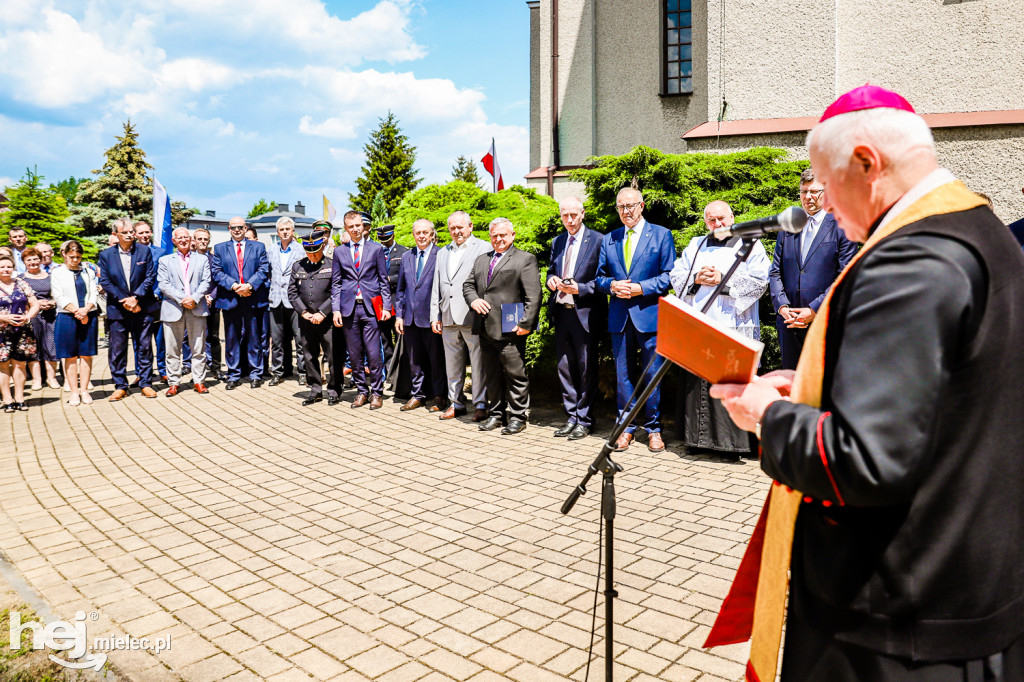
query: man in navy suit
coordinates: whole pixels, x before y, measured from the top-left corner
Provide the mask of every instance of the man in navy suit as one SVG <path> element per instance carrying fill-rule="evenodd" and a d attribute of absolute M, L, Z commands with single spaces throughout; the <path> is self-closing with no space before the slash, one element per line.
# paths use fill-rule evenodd
<path fill-rule="evenodd" d="M 332 269 L 332 302 L 334 325 L 344 329 L 353 378 L 358 394 L 350 407 L 357 408 L 370 402 L 370 409 L 379 409 L 383 404 L 384 371 L 379 328 L 373 300 L 377 298 L 381 311 L 380 320 L 385 321 L 391 317 L 392 300 L 388 278 L 388 271 L 383 247 L 378 243 L 365 238 L 362 218 L 359 212 L 349 211 L 343 216 L 344 226 L 352 240 L 334 249 Z M 368 383 L 364 367 L 364 357 L 369 359 L 370 379 Z"/>
<path fill-rule="evenodd" d="M 440 412 L 444 409 L 447 392 L 444 351 L 441 336 L 432 332 L 430 315 L 432 283 L 439 249 L 433 243 L 435 236 L 435 229 L 431 220 L 419 219 L 413 225 L 412 231 L 417 247 L 402 253 L 397 285 L 395 329 L 399 334 L 403 334 L 410 364 L 411 384 L 411 398 L 399 409 L 407 411 L 422 407 L 429 401 L 429 412 Z"/>
<path fill-rule="evenodd" d="M 769 273 L 770 289 L 773 305 L 778 315 L 776 321 L 781 349 L 783 369 L 795 369 L 806 337 L 807 329 L 835 279 L 857 252 L 857 245 L 847 239 L 831 214 L 824 212 L 824 185 L 815 179 L 813 169 L 808 168 L 801 174 L 800 195 L 801 203 L 809 218 L 804 230 L 798 234 L 779 232 Z"/>
<path fill-rule="evenodd" d="M 245 349 L 248 361 L 250 385 L 253 389 L 261 387 L 267 345 L 263 341 L 262 325 L 269 299 L 270 266 L 265 246 L 261 242 L 245 239 L 246 224 L 243 218 L 236 216 L 229 221 L 229 240 L 215 246 L 210 264 L 212 278 L 217 287 L 215 307 L 222 311 L 225 334 L 224 344 L 227 368 L 226 390 L 232 390 L 239 385 L 241 378 L 241 350 Z"/>
<path fill-rule="evenodd" d="M 155 344 L 155 352 L 151 356 L 155 362 L 155 374 L 153 378 L 168 383 L 168 374 L 166 366 L 165 343 L 162 325 L 159 312 L 155 317 L 151 332 L 151 337 Z M 133 225 L 136 243 L 148 246 L 152 254 L 153 260 L 159 272 L 159 259 L 174 250 L 173 245 L 166 245 L 162 247 L 154 246 L 152 242 L 153 230 L 151 226 L 144 221 L 135 221 Z M 158 276 L 154 286 L 154 293 L 159 302 L 163 300 L 158 271 Z M 136 367 L 140 365 L 139 349 L 135 348 L 135 359 Z"/>
<path fill-rule="evenodd" d="M 114 221 L 113 228 L 118 243 L 100 252 L 97 263 L 100 270 L 99 283 L 107 297 L 107 317 L 110 325 L 109 360 L 115 391 L 109 396 L 109 401 L 119 401 L 128 395 L 129 389 L 127 378 L 127 348 L 129 337 L 138 350 L 136 370 L 143 395 L 151 399 L 157 395 L 151 386 L 152 372 L 152 334 L 153 321 L 159 313 L 159 302 L 154 293 L 156 269 L 152 254 L 148 246 L 136 243 L 134 228 L 130 219 L 122 218 Z"/>
<path fill-rule="evenodd" d="M 555 348 L 559 381 L 562 387 L 563 405 L 568 417 L 567 423 L 554 432 L 554 436 L 577 440 L 589 435 L 593 422 L 590 411 L 597 389 L 598 343 L 607 318 L 608 298 L 595 290 L 603 236 L 584 226 L 584 208 L 581 200 L 574 195 L 560 201 L 560 217 L 567 231 L 553 239 L 547 285 L 554 293 L 549 300 L 549 315 L 555 330 Z"/>
<path fill-rule="evenodd" d="M 596 287 L 601 293 L 610 294 L 609 321 L 617 378 L 617 402 L 620 419 L 625 413 L 626 404 L 633 392 L 635 383 L 650 380 L 650 375 L 640 376 L 653 358 L 652 375 L 664 360 L 656 354 L 657 311 L 658 299 L 670 291 L 670 276 L 676 255 L 672 234 L 667 228 L 646 222 L 642 215 L 645 204 L 640 190 L 624 188 L 617 194 L 616 209 L 624 225 L 603 237 Z M 643 426 L 648 434 L 648 449 L 653 452 L 663 451 L 665 447 L 661 433 L 660 406 L 660 389 L 654 388 L 643 410 Z M 629 424 L 616 443 L 616 451 L 626 450 L 633 440 L 636 424 Z"/>

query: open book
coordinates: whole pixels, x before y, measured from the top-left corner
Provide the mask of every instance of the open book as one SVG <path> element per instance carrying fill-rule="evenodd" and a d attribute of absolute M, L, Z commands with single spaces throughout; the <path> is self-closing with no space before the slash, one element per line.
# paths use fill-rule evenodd
<path fill-rule="evenodd" d="M 747 337 L 700 312 L 672 294 L 660 299 L 658 313 L 657 352 L 661 355 L 694 374 L 712 383 L 749 383 L 754 378 L 764 346 L 761 342 Z"/>

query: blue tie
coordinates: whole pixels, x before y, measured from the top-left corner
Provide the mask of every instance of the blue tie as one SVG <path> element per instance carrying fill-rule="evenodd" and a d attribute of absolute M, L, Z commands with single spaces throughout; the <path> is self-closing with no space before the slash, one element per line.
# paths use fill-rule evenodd
<path fill-rule="evenodd" d="M 425 252 L 420 249 L 418 253 L 418 258 L 416 276 L 417 282 L 420 279 L 422 272 L 424 260 L 424 256 Z"/>

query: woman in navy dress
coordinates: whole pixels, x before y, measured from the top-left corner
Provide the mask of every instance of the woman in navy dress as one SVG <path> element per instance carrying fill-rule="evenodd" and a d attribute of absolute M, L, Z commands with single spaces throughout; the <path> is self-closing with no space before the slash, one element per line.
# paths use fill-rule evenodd
<path fill-rule="evenodd" d="M 64 362 L 64 373 L 71 390 L 68 404 L 72 406 L 91 403 L 92 399 L 88 392 L 93 357 L 97 354 L 98 305 L 97 278 L 89 268 L 83 266 L 82 260 L 83 250 L 79 242 L 70 239 L 63 247 L 64 267 L 51 269 L 51 290 L 57 309 L 57 314 L 54 331 L 56 357 Z"/>

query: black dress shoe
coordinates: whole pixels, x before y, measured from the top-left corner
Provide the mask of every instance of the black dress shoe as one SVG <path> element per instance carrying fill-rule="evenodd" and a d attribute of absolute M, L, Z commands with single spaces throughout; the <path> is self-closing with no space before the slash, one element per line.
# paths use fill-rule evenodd
<path fill-rule="evenodd" d="M 516 418 L 511 418 L 507 426 L 502 429 L 501 434 L 504 435 L 512 435 L 520 433 L 526 428 L 526 421 Z"/>
<path fill-rule="evenodd" d="M 262 385 L 262 379 L 252 379 L 250 382 L 250 386 L 252 389 L 256 389 L 261 387 Z"/>
<path fill-rule="evenodd" d="M 568 436 L 568 440 L 572 441 L 581 439 L 587 437 L 590 433 L 590 428 L 582 425 L 583 424 L 576 424 L 571 432 Z"/>
<path fill-rule="evenodd" d="M 279 375 L 274 375 L 269 382 L 269 386 L 273 387 L 284 383 L 284 378 Z"/>
<path fill-rule="evenodd" d="M 553 433 L 554 437 L 565 437 L 569 436 L 572 432 L 576 425 L 576 423 L 568 422 L 560 428 Z"/>
<path fill-rule="evenodd" d="M 496 416 L 490 416 L 485 420 L 479 424 L 478 429 L 481 431 L 491 431 L 501 426 L 502 420 Z"/>
<path fill-rule="evenodd" d="M 215 378 L 219 381 L 226 381 L 227 379 L 227 373 L 221 370 L 217 370 L 215 373 Z"/>
<path fill-rule="evenodd" d="M 239 386 L 240 382 L 237 380 L 230 380 L 226 382 L 225 390 L 233 390 Z"/>
<path fill-rule="evenodd" d="M 310 395 L 301 402 L 302 406 L 308 406 L 323 400 L 322 395 Z"/>
<path fill-rule="evenodd" d="M 329 406 L 333 406 L 341 402 L 341 397 L 339 396 L 329 396 L 327 402 Z"/>

